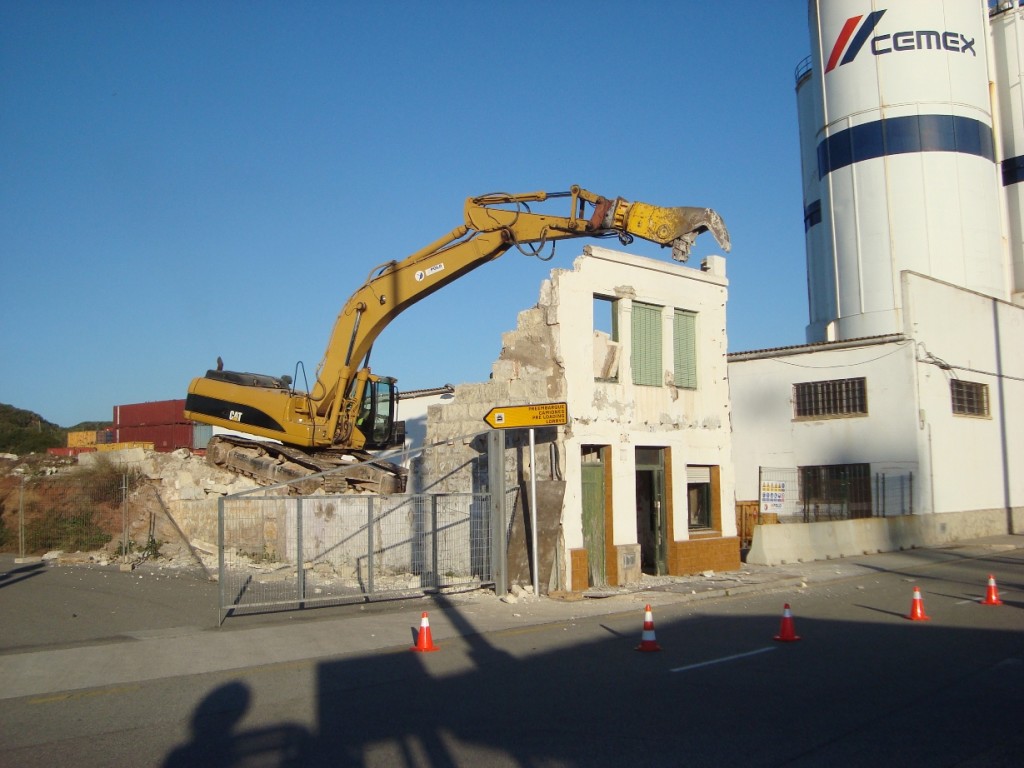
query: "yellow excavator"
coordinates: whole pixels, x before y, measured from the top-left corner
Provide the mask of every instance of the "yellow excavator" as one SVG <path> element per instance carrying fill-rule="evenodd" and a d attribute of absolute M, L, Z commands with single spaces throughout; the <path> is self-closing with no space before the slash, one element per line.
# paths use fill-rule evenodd
<path fill-rule="evenodd" d="M 221 365 L 191 382 L 185 405 L 185 418 L 253 436 L 259 440 L 230 435 L 217 435 L 206 448 L 209 463 L 251 476 L 263 485 L 288 483 L 305 493 L 318 486 L 330 492 L 404 492 L 405 476 L 402 467 L 374 458 L 371 452 L 401 445 L 405 437 L 396 416 L 398 395 L 394 378 L 375 375 L 368 366 L 372 345 L 394 317 L 411 305 L 515 247 L 530 255 L 542 255 L 547 244 L 574 237 L 616 237 L 626 246 L 636 237 L 672 248 L 673 259 L 685 261 L 698 235 L 709 230 L 725 252 L 730 248 L 729 236 L 720 216 L 712 209 L 695 207 L 665 207 L 602 197 L 574 185 L 568 192 L 496 193 L 467 199 L 463 223 L 448 234 L 402 260 L 378 265 L 339 312 L 313 386 L 307 392 L 297 389 L 290 378 L 222 370 Z M 558 198 L 569 198 L 569 217 L 533 212 L 531 205 Z"/>

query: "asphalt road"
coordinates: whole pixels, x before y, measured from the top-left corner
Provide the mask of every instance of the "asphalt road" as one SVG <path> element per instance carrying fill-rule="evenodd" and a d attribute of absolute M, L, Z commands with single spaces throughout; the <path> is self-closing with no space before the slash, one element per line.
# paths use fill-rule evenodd
<path fill-rule="evenodd" d="M 411 637 L 363 652 L 312 657 L 194 674 L 180 674 L 0 699 L 0 766 L 202 765 L 459 766 L 1017 766 L 1024 749 L 1024 550 L 1002 549 L 971 557 L 879 556 L 854 577 L 708 600 L 676 602 L 654 599 L 658 653 L 638 653 L 641 627 L 636 609 L 482 630 L 463 605 L 441 599 L 431 604 L 431 618 L 445 628 L 437 653 L 410 653 Z M 182 648 L 194 653 L 221 636 L 238 643 L 260 637 L 254 631 L 196 634 Z M 783 601 L 791 604 L 798 642 L 777 643 Z M 988 573 L 997 573 L 1003 606 L 980 605 Z M 920 586 L 929 621 L 908 621 L 913 586 Z M 109 664 L 115 669 L 126 645 L 108 640 Z M 349 625 L 321 622 L 322 632 Z M 385 621 L 385 614 L 358 620 Z"/>

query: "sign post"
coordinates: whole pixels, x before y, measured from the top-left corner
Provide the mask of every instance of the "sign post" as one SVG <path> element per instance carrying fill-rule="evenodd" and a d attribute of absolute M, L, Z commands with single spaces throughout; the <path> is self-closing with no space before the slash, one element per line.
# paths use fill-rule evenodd
<path fill-rule="evenodd" d="M 484 417 L 484 421 L 494 429 L 529 428 L 542 426 L 563 425 L 568 423 L 567 403 L 556 403 L 533 405 L 501 406 L 492 408 Z"/>
<path fill-rule="evenodd" d="M 494 407 L 484 416 L 484 421 L 494 429 L 529 428 L 531 491 L 530 507 L 532 559 L 531 564 L 534 595 L 539 595 L 538 537 L 537 533 L 535 435 L 534 429 L 539 426 L 555 426 L 568 424 L 568 410 L 565 402 L 534 405 L 500 406 Z"/>
<path fill-rule="evenodd" d="M 490 496 L 492 573 L 495 583 L 495 592 L 498 597 L 503 597 L 508 593 L 507 574 L 507 530 L 505 502 L 506 496 L 504 462 L 505 434 L 499 430 L 492 430 L 488 435 L 487 443 L 488 449 L 488 485 Z"/>

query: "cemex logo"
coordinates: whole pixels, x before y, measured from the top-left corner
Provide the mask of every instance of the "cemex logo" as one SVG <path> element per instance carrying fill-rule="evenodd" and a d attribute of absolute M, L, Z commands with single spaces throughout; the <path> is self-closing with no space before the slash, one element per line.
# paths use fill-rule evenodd
<path fill-rule="evenodd" d="M 978 54 L 974 49 L 975 41 L 958 32 L 925 30 L 900 31 L 872 36 L 886 10 L 878 10 L 868 14 L 851 17 L 846 21 L 835 43 L 825 69 L 826 74 L 836 67 L 850 63 L 855 59 L 870 38 L 870 52 L 876 56 L 897 52 L 934 49 L 950 52 Z"/>

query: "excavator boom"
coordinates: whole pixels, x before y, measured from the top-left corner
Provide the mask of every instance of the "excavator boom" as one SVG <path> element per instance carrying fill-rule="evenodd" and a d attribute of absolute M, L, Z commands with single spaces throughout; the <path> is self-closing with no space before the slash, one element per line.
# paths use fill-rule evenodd
<path fill-rule="evenodd" d="M 393 379 L 375 376 L 366 365 L 373 343 L 395 317 L 405 309 L 514 247 L 536 254 L 548 244 L 570 238 L 618 236 L 623 245 L 637 237 L 672 249 L 674 259 L 685 261 L 698 235 L 710 231 L 724 251 L 730 250 L 729 236 L 720 216 L 710 208 L 682 207 L 670 208 L 600 196 L 574 185 L 568 192 L 495 193 L 466 199 L 463 223 L 444 236 L 402 260 L 379 264 L 349 299 L 338 315 L 313 386 L 308 393 L 293 388 L 289 379 L 217 370 L 192 381 L 186 403 L 186 418 L 279 441 L 290 448 L 319 455 L 385 448 L 396 443 L 394 404 L 397 399 Z M 530 205 L 570 197 L 568 217 L 534 212 Z"/>

